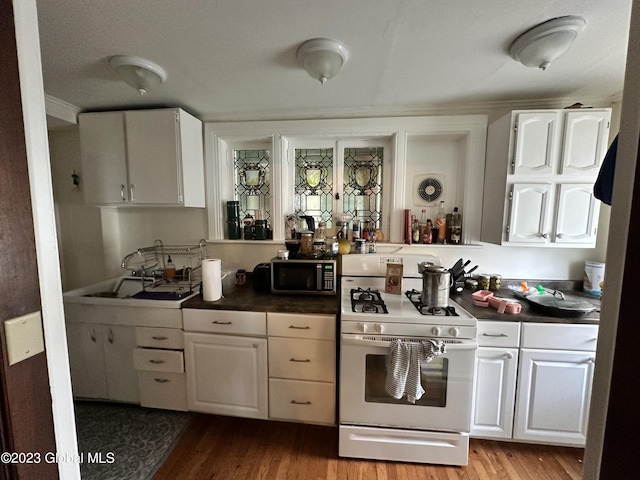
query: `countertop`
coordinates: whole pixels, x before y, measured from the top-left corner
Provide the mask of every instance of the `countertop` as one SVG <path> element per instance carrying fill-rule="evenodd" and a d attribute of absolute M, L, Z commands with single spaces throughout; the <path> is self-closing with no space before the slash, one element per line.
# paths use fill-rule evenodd
<path fill-rule="evenodd" d="M 474 305 L 470 290 L 465 290 L 461 295 L 451 295 L 451 299 L 460 305 L 479 320 L 517 321 L 522 322 L 557 323 L 590 324 L 598 324 L 600 317 L 600 307 L 601 301 L 599 297 L 587 294 L 581 291 L 581 282 L 567 282 L 531 281 L 530 285 L 541 283 L 546 287 L 559 290 L 568 295 L 589 301 L 596 307 L 595 311 L 581 317 L 553 317 L 537 311 L 524 299 L 518 298 L 507 288 L 502 288 L 493 294 L 496 296 L 517 301 L 522 305 L 521 313 L 517 314 L 499 313 L 491 307 L 479 307 Z M 508 283 L 503 281 L 503 285 L 507 287 Z"/>
<path fill-rule="evenodd" d="M 339 295 L 316 295 L 302 294 L 296 295 L 274 294 L 254 290 L 250 282 L 244 285 L 235 287 L 234 291 L 225 295 L 219 301 L 204 301 L 200 294 L 183 302 L 182 308 L 228 310 L 267 312 L 332 314 L 337 315 L 339 311 Z"/>
<path fill-rule="evenodd" d="M 283 295 L 257 291 L 251 286 L 251 281 L 241 286 L 236 286 L 233 292 L 226 295 L 218 301 L 204 301 L 201 295 L 197 295 L 183 302 L 181 308 L 251 311 L 270 312 L 299 313 L 338 314 L 340 310 L 339 295 L 325 296 L 308 295 L 303 294 L 295 295 Z M 535 310 L 523 299 L 517 299 L 508 288 L 503 288 L 494 294 L 497 296 L 517 300 L 523 305 L 520 314 L 501 314 L 492 308 L 477 307 L 473 303 L 470 290 L 465 290 L 462 294 L 452 296 L 451 299 L 462 306 L 479 320 L 490 320 L 553 323 L 597 324 L 599 322 L 600 298 L 586 294 L 579 290 L 582 286 L 577 282 L 541 282 L 549 288 L 553 288 L 561 290 L 567 294 L 588 300 L 596 306 L 596 311 L 582 317 L 566 318 L 554 317 L 543 314 Z M 503 281 L 505 287 L 509 284 Z"/>

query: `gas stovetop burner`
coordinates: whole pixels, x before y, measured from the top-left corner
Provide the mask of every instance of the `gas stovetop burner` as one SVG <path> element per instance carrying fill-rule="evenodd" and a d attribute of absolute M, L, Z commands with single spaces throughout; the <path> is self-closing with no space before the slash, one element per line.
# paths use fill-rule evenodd
<path fill-rule="evenodd" d="M 380 292 L 376 290 L 358 288 L 356 289 L 351 289 L 350 293 L 352 308 L 352 312 L 377 314 L 381 313 L 385 314 L 388 313 L 386 306 L 381 297 Z"/>
<path fill-rule="evenodd" d="M 459 316 L 454 307 L 450 306 L 444 307 L 438 307 L 430 306 L 425 304 L 421 302 L 422 292 L 417 290 L 413 289 L 405 292 L 405 294 L 416 308 L 422 315 L 445 316 Z"/>

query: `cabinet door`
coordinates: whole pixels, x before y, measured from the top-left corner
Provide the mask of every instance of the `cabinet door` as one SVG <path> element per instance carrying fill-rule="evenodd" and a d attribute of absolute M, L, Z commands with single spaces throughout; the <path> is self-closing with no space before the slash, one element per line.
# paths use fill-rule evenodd
<path fill-rule="evenodd" d="M 135 327 L 116 325 L 103 325 L 103 338 L 105 361 L 105 366 L 108 398 L 112 400 L 134 403 L 139 403 L 138 380 L 133 361 L 133 352 L 136 347 Z"/>
<path fill-rule="evenodd" d="M 470 435 L 475 437 L 496 438 L 505 438 L 510 439 L 512 435 L 513 415 L 515 403 L 515 394 L 518 352 L 518 348 L 504 348 L 482 347 L 476 351 L 474 395 Z"/>
<path fill-rule="evenodd" d="M 178 126 L 177 110 L 172 109 L 126 111 L 125 116 L 127 139 L 127 149 L 131 202 L 142 204 L 173 204 L 182 203 L 181 178 L 179 161 Z"/>
<path fill-rule="evenodd" d="M 521 349 L 519 376 L 519 382 L 514 431 L 514 438 L 518 440 L 538 441 L 545 443 L 572 445 L 580 446 L 585 445 L 595 358 L 595 353 L 591 352 Z"/>
<path fill-rule="evenodd" d="M 566 111 L 565 116 L 564 139 L 563 143 L 561 169 L 561 174 L 582 173 L 588 173 L 597 174 L 607 149 L 609 127 L 610 111 L 584 110 Z"/>
<path fill-rule="evenodd" d="M 105 364 L 103 344 L 102 326 L 80 323 L 68 323 L 66 326 L 70 367 L 73 391 L 74 397 L 108 399 L 107 386 L 105 374 Z"/>
<path fill-rule="evenodd" d="M 79 126 L 82 163 L 83 190 L 85 203 L 94 204 L 116 204 L 128 201 L 128 184 L 125 142 L 124 117 L 122 112 L 105 112 L 101 113 L 79 114 Z"/>
<path fill-rule="evenodd" d="M 548 227 L 552 185 L 543 183 L 537 184 L 528 184 L 521 183 L 512 185 L 510 196 L 510 215 L 506 233 L 507 241 L 511 243 L 525 243 L 529 244 L 540 243 L 547 243 L 549 238 Z"/>
<path fill-rule="evenodd" d="M 600 203 L 593 194 L 593 184 L 561 184 L 559 187 L 556 216 L 555 243 L 594 243 L 597 231 L 597 223 L 599 215 Z"/>
<path fill-rule="evenodd" d="M 234 416 L 266 419 L 268 415 L 267 378 L 267 339 L 227 336 L 208 334 L 185 333 L 185 369 L 187 373 L 187 394 L 189 410 L 201 412 Z"/>
<path fill-rule="evenodd" d="M 560 119 L 558 111 L 520 113 L 516 115 L 514 149 L 513 147 L 512 169 L 511 174 L 548 174 L 554 172 L 557 164 Z"/>

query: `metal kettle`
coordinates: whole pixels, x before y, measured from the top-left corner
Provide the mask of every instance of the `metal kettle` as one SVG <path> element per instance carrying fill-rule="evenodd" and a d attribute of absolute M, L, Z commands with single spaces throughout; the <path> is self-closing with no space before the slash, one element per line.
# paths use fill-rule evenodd
<path fill-rule="evenodd" d="M 449 270 L 443 267 L 434 265 L 428 262 L 423 262 L 418 264 L 418 268 L 423 278 L 423 286 L 421 294 L 421 303 L 430 308 L 443 308 L 448 307 L 449 293 L 452 283 L 451 274 Z"/>

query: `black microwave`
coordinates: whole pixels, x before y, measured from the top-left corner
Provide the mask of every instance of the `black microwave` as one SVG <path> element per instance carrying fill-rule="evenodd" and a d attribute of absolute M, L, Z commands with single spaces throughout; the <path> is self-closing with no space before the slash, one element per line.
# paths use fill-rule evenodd
<path fill-rule="evenodd" d="M 271 292 L 277 294 L 293 294 L 300 293 L 320 295 L 336 295 L 337 273 L 337 265 L 335 259 L 287 259 L 275 258 L 271 260 Z"/>

